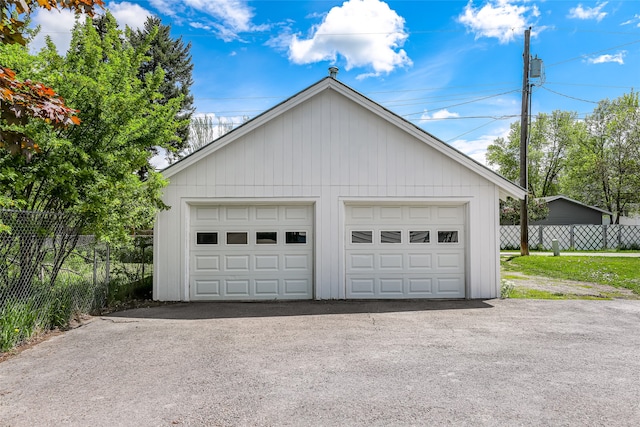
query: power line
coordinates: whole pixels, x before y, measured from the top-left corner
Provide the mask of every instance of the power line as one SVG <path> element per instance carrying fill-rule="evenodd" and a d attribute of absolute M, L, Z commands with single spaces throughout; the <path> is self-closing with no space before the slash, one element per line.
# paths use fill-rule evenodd
<path fill-rule="evenodd" d="M 475 119 L 486 119 L 490 118 L 494 120 L 494 121 L 499 120 L 503 120 L 520 116 L 517 113 L 512 115 L 502 115 L 498 116 L 490 115 L 465 116 L 460 116 L 444 117 L 440 118 L 436 117 L 427 118 L 423 118 L 407 119 L 413 121 L 431 121 L 452 120 Z"/>
<path fill-rule="evenodd" d="M 504 95 L 520 91 L 517 89 L 513 89 L 515 90 L 512 90 L 484 97 L 479 98 L 469 101 L 450 105 L 443 107 L 438 108 L 440 109 L 444 109 L 472 103 Z M 424 114 L 425 111 L 419 111 L 421 112 L 410 113 L 403 115 L 405 116 L 409 116 L 419 114 Z"/>
<path fill-rule="evenodd" d="M 447 86 L 429 87 L 425 88 L 405 89 L 398 90 L 378 91 L 370 91 L 365 93 L 366 95 L 375 94 L 394 93 L 427 91 L 431 91 L 448 89 L 469 88 L 475 88 L 487 86 L 511 85 L 517 83 L 513 81 L 504 81 L 502 82 L 489 83 L 483 84 L 463 85 Z"/>
<path fill-rule="evenodd" d="M 548 84 L 554 85 L 577 86 L 587 87 L 606 88 L 629 89 L 634 87 L 631 85 L 624 86 L 616 85 L 601 85 L 582 83 L 578 83 L 556 82 L 551 82 L 547 81 L 546 80 L 545 85 L 550 85 Z"/>
<path fill-rule="evenodd" d="M 599 102 L 592 101 L 579 98 L 564 94 L 561 93 L 547 88 L 543 86 L 540 87 L 540 88 L 557 95 L 565 97 L 571 99 L 583 102 L 595 104 L 598 104 Z"/>
<path fill-rule="evenodd" d="M 500 119 L 495 118 L 497 119 L 492 120 L 481 125 L 475 128 L 456 136 L 446 141 L 445 142 L 449 143 L 459 138 L 475 131 L 492 123 Z"/>
<path fill-rule="evenodd" d="M 554 63 L 546 66 L 546 68 L 555 66 L 569 62 L 585 58 L 591 55 L 595 55 L 596 54 L 605 52 L 630 45 L 640 43 L 640 39 L 634 41 L 615 46 L 608 48 L 595 51 L 588 53 L 575 57 Z"/>
<path fill-rule="evenodd" d="M 463 93 L 457 93 L 425 97 L 415 98 L 395 99 L 397 100 L 381 101 L 386 105 L 392 105 L 397 106 L 414 105 L 418 103 L 408 103 L 408 101 L 439 102 L 449 102 L 459 100 L 463 100 L 475 98 L 475 97 L 469 95 L 478 94 L 485 94 L 488 92 L 493 92 L 493 90 L 485 90 L 483 91 L 478 91 Z"/>
<path fill-rule="evenodd" d="M 432 87 L 409 89 L 403 89 L 383 91 L 373 91 L 363 92 L 364 95 L 369 96 L 375 94 L 386 94 L 391 93 L 395 94 L 399 93 L 416 92 L 424 92 L 463 88 L 472 88 L 498 86 L 511 85 L 517 83 L 512 81 L 507 82 L 500 82 L 484 84 L 465 85 L 447 86 Z M 266 99 L 284 99 L 290 97 L 290 95 L 274 95 L 258 96 L 236 97 L 197 97 L 196 100 L 243 100 Z M 477 92 L 469 92 L 473 94 Z"/>

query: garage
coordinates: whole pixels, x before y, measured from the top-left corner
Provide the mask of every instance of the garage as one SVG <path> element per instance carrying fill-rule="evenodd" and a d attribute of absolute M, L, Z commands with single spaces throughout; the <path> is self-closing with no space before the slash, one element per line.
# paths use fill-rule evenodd
<path fill-rule="evenodd" d="M 191 212 L 189 291 L 191 300 L 238 300 L 309 299 L 313 297 L 312 287 L 313 265 L 313 206 L 295 205 L 276 206 L 268 205 L 192 205 Z"/>
<path fill-rule="evenodd" d="M 356 205 L 346 205 L 346 294 L 347 298 L 366 299 L 423 298 L 465 298 L 465 256 L 464 205 L 418 205 L 408 206 L 386 205 L 378 206 Z"/>
<path fill-rule="evenodd" d="M 154 229 L 154 299 L 165 301 L 233 300 L 238 301 L 312 299 L 479 299 L 498 297 L 500 288 L 499 237 L 499 200 L 523 198 L 526 191 L 417 126 L 371 100 L 333 77 L 326 77 L 163 170 L 161 175 L 170 182 L 164 190 L 163 202 L 171 208 L 159 213 Z"/>

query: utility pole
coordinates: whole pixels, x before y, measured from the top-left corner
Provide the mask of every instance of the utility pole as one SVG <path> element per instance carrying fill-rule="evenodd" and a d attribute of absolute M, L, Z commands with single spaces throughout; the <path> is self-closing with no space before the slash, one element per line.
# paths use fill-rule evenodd
<path fill-rule="evenodd" d="M 530 40 L 531 26 L 525 32 L 524 51 L 523 55 L 524 63 L 523 83 L 522 94 L 521 121 L 520 146 L 520 186 L 527 190 L 520 206 L 521 244 L 520 244 L 522 257 L 529 255 L 528 236 L 528 212 L 527 208 L 528 198 L 528 162 L 527 158 L 528 146 L 528 126 L 530 85 L 529 84 L 530 52 Z"/>

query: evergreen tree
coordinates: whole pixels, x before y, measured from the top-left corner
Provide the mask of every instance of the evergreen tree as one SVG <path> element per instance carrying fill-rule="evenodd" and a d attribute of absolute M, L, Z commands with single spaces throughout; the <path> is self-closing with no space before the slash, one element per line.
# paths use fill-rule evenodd
<path fill-rule="evenodd" d="M 144 48 L 150 40 L 146 53 L 147 58 L 140 65 L 138 77 L 143 81 L 146 74 L 155 72 L 159 66 L 164 72 L 164 79 L 159 89 L 163 97 L 157 101 L 164 105 L 170 100 L 182 96 L 181 108 L 176 117 L 178 121 L 188 123 L 179 128 L 177 132 L 179 139 L 171 145 L 178 151 L 187 146 L 189 131 L 188 121 L 194 111 L 192 94 L 190 92 L 190 88 L 193 83 L 192 75 L 193 67 L 190 53 L 191 43 L 185 45 L 181 37 L 172 40 L 170 33 L 171 26 L 162 24 L 160 19 L 156 17 L 148 17 L 142 30 L 131 31 L 128 37 L 132 46 L 137 49 Z"/>

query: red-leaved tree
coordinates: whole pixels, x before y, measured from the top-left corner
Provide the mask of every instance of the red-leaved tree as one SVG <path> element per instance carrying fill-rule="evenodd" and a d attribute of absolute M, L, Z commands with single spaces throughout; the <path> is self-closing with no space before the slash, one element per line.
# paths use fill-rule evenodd
<path fill-rule="evenodd" d="M 77 111 L 66 106 L 64 100 L 51 88 L 41 83 L 28 80 L 21 81 L 13 70 L 0 64 L 0 120 L 3 125 L 0 134 L 0 146 L 14 154 L 21 154 L 28 158 L 35 152 L 39 151 L 38 145 L 19 129 L 31 118 L 41 119 L 56 127 L 66 127 L 80 122 L 76 115 Z M 26 44 L 24 33 L 26 23 L 25 19 L 33 8 L 40 7 L 48 10 L 55 9 L 68 9 L 78 13 L 84 13 L 92 16 L 96 7 L 104 7 L 104 0 L 0 0 L 0 42 L 7 44 Z"/>

